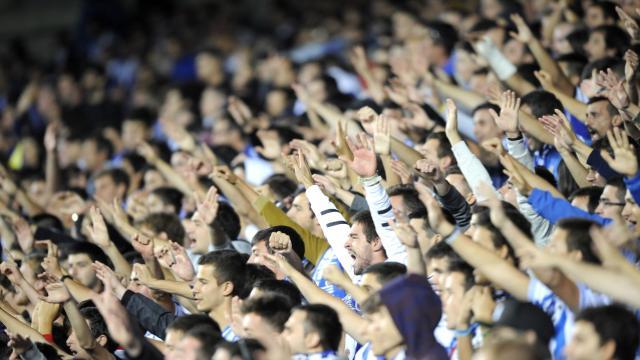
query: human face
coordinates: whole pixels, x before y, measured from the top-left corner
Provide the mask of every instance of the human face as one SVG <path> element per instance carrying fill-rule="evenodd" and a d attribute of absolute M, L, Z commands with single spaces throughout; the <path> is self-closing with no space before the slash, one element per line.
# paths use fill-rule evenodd
<path fill-rule="evenodd" d="M 526 45 L 514 39 L 509 39 L 505 44 L 503 48 L 503 52 L 505 56 L 509 61 L 515 65 L 519 65 L 524 64 L 529 62 L 530 55 L 526 51 Z"/>
<path fill-rule="evenodd" d="M 589 212 L 588 204 L 589 202 L 589 197 L 587 196 L 577 196 L 572 200 L 571 205 L 573 206 L 584 211 Z"/>
<path fill-rule="evenodd" d="M 568 233 L 567 230 L 557 227 L 552 231 L 548 244 L 546 245 L 546 249 L 551 253 L 560 255 L 564 255 L 568 254 L 568 249 L 566 241 Z"/>
<path fill-rule="evenodd" d="M 515 189 L 511 183 L 507 181 L 503 185 L 503 186 L 498 189 L 498 191 L 502 196 L 504 200 L 517 207 L 517 193 Z"/>
<path fill-rule="evenodd" d="M 252 245 L 250 258 L 249 258 L 247 262 L 250 263 L 257 263 L 257 259 L 266 255 L 270 253 L 269 252 L 267 245 L 266 240 L 264 241 L 259 241 Z"/>
<path fill-rule="evenodd" d="M 98 161 L 98 157 L 96 144 L 94 140 L 88 139 L 83 142 L 82 147 L 81 157 L 85 167 L 90 171 L 94 171 L 99 164 Z"/>
<path fill-rule="evenodd" d="M 584 49 L 587 55 L 589 62 L 601 59 L 607 56 L 607 51 L 605 39 L 603 32 L 592 32 L 589 37 L 588 42 L 584 45 Z"/>
<path fill-rule="evenodd" d="M 82 360 L 90 360 L 94 358 L 85 350 L 80 346 L 79 341 L 73 328 L 66 341 L 66 343 L 70 350 L 73 356 L 73 359 Z"/>
<path fill-rule="evenodd" d="M 385 354 L 403 344 L 404 341 L 402 336 L 395 324 L 389 312 L 385 306 L 381 306 L 379 310 L 366 316 L 368 321 L 365 332 L 365 337 L 372 343 L 372 350 L 375 355 L 380 356 Z"/>
<path fill-rule="evenodd" d="M 313 227 L 315 219 L 309 203 L 307 199 L 306 194 L 300 192 L 294 199 L 291 208 L 287 212 L 287 214 L 291 219 L 302 227 L 309 229 Z"/>
<path fill-rule="evenodd" d="M 282 336 L 283 338 L 289 345 L 293 354 L 304 354 L 309 352 L 305 339 L 306 337 L 305 330 L 306 312 L 301 310 L 294 310 L 285 324 Z"/>
<path fill-rule="evenodd" d="M 198 271 L 193 289 L 193 293 L 198 311 L 209 313 L 223 304 L 225 295 L 225 284 L 219 284 L 215 276 L 215 267 L 212 265 L 200 265 Z"/>
<path fill-rule="evenodd" d="M 593 325 L 593 324 L 586 321 L 576 321 L 571 338 L 564 350 L 567 360 L 594 360 L 613 359 L 612 354 L 610 350 L 611 346 L 602 346 L 600 338 Z"/>
<path fill-rule="evenodd" d="M 444 278 L 443 274 L 447 272 L 449 265 L 449 260 L 446 256 L 441 258 L 429 259 L 427 267 L 427 271 L 430 283 L 434 291 L 438 296 L 441 292 L 442 282 Z"/>
<path fill-rule="evenodd" d="M 195 254 L 204 254 L 208 252 L 212 239 L 212 237 L 209 225 L 207 224 L 195 213 L 191 219 L 184 220 L 183 224 L 187 238 L 191 251 Z"/>
<path fill-rule="evenodd" d="M 122 196 L 124 191 L 121 191 L 111 177 L 107 175 L 101 176 L 95 179 L 95 197 L 108 203 L 113 203 L 113 200 L 117 197 Z"/>
<path fill-rule="evenodd" d="M 621 214 L 627 225 L 635 234 L 638 234 L 639 232 L 638 226 L 640 218 L 640 208 L 635 201 L 628 190 L 625 196 L 625 205 L 623 209 Z"/>
<path fill-rule="evenodd" d="M 173 208 L 168 209 L 169 206 L 164 203 L 160 197 L 153 193 L 146 196 L 146 206 L 149 213 L 173 213 Z"/>
<path fill-rule="evenodd" d="M 167 359 L 176 358 L 177 354 L 176 353 L 177 347 L 184 334 L 182 331 L 172 330 L 167 330 L 165 339 L 164 354 Z"/>
<path fill-rule="evenodd" d="M 68 256 L 68 272 L 71 277 L 86 287 L 96 290 L 100 283 L 92 266 L 92 260 L 87 254 L 81 253 L 76 254 L 72 254 Z"/>
<path fill-rule="evenodd" d="M 473 116 L 474 127 L 473 131 L 479 143 L 496 137 L 500 137 L 501 133 L 500 129 L 496 125 L 488 109 L 483 109 L 475 112 Z"/>
<path fill-rule="evenodd" d="M 620 193 L 619 188 L 610 185 L 606 185 L 603 190 L 602 194 L 601 194 L 598 206 L 595 211 L 595 213 L 603 217 L 608 218 L 614 218 L 620 215 L 625 205 L 624 197 L 620 197 Z"/>
<path fill-rule="evenodd" d="M 150 192 L 166 184 L 164 178 L 158 171 L 154 170 L 147 170 L 144 175 L 144 190 Z"/>
<path fill-rule="evenodd" d="M 397 221 L 401 223 L 406 223 L 409 221 L 408 212 L 403 199 L 400 195 L 390 196 L 390 201 L 394 215 Z"/>
<path fill-rule="evenodd" d="M 421 147 L 418 150 L 424 158 L 428 160 L 431 164 L 436 164 L 441 172 L 444 172 L 448 166 L 451 162 L 451 161 L 448 157 L 444 158 L 439 158 L 438 155 L 440 144 L 438 140 L 434 139 L 430 139 Z"/>
<path fill-rule="evenodd" d="M 441 295 L 441 298 L 443 306 L 443 311 L 446 315 L 447 323 L 447 328 L 451 329 L 455 329 L 457 325 L 457 320 L 459 316 L 460 308 L 465 292 L 464 286 L 465 280 L 464 274 L 460 272 L 451 272 L 445 276 L 444 285 Z"/>
<path fill-rule="evenodd" d="M 260 336 L 267 336 L 271 338 L 279 336 L 279 332 L 264 319 L 260 316 L 254 313 L 246 313 L 242 318 L 242 326 L 245 333 L 247 337 L 252 338 L 257 338 Z"/>
<path fill-rule="evenodd" d="M 560 55 L 569 53 L 573 52 L 570 42 L 567 40 L 567 36 L 574 30 L 574 26 L 568 23 L 563 23 L 556 26 L 553 31 L 553 38 L 552 47 L 555 53 Z"/>
<path fill-rule="evenodd" d="M 175 349 L 172 353 L 172 357 L 167 357 L 167 360 L 199 360 L 199 352 L 202 346 L 201 342 L 197 339 L 191 336 L 187 336 L 180 340 Z"/>
<path fill-rule="evenodd" d="M 213 77 L 217 76 L 221 70 L 221 65 L 220 61 L 217 57 L 206 53 L 202 53 L 196 56 L 196 71 L 198 79 L 208 81 Z"/>
<path fill-rule="evenodd" d="M 124 120 L 122 127 L 122 139 L 125 149 L 133 151 L 147 139 L 147 135 L 148 131 L 147 127 L 145 123 L 141 121 L 129 120 Z"/>
<path fill-rule="evenodd" d="M 373 293 L 381 289 L 383 286 L 380 282 L 377 275 L 372 273 L 367 273 L 362 276 L 360 283 L 360 287 L 364 289 L 365 291 L 369 293 Z"/>
<path fill-rule="evenodd" d="M 589 168 L 586 176 L 586 180 L 588 181 L 591 186 L 597 186 L 602 187 L 605 185 L 606 181 L 599 173 L 592 168 Z"/>
<path fill-rule="evenodd" d="M 609 101 L 602 100 L 592 103 L 587 106 L 586 122 L 593 141 L 603 138 L 612 127 L 612 117 L 609 113 L 608 108 Z"/>
<path fill-rule="evenodd" d="M 601 25 L 606 25 L 606 20 L 604 14 L 601 8 L 597 6 L 591 6 L 587 8 L 585 21 L 586 25 L 591 29 Z"/>
<path fill-rule="evenodd" d="M 351 226 L 351 231 L 345 244 L 345 247 L 354 261 L 353 268 L 355 274 L 360 276 L 366 267 L 372 264 L 373 250 L 372 245 L 367 241 L 363 227 L 360 223 L 356 223 Z"/>

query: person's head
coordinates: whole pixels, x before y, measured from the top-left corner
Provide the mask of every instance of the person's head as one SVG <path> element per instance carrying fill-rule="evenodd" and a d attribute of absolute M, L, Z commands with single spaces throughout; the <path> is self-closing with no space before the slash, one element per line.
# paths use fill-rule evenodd
<path fill-rule="evenodd" d="M 285 324 L 291 313 L 292 306 L 287 298 L 276 294 L 265 294 L 265 295 L 245 300 L 242 305 L 242 325 L 247 337 L 272 336 L 278 336 L 284 329 Z"/>
<path fill-rule="evenodd" d="M 165 240 L 170 240 L 178 243 L 186 247 L 189 243 L 185 243 L 186 235 L 185 229 L 177 215 L 166 213 L 153 213 L 148 215 L 143 219 L 135 224 L 136 226 L 140 228 L 143 233 L 147 233 Z"/>
<path fill-rule="evenodd" d="M 606 97 L 595 97 L 590 99 L 587 106 L 586 122 L 593 141 L 606 137 L 606 133 L 614 127 L 622 125 L 622 120 L 617 110 Z"/>
<path fill-rule="evenodd" d="M 587 42 L 584 46 L 584 50 L 590 62 L 608 57 L 621 57 L 630 44 L 629 37 L 626 31 L 615 25 L 602 25 L 593 29 L 590 34 Z"/>
<path fill-rule="evenodd" d="M 81 159 L 85 169 L 91 172 L 100 170 L 109 159 L 113 156 L 114 150 L 112 143 L 102 136 L 92 136 L 83 141 Z"/>
<path fill-rule="evenodd" d="M 208 326 L 215 333 L 220 334 L 221 330 L 218 323 L 206 314 L 191 314 L 176 318 L 167 328 L 165 339 L 165 349 L 164 354 L 168 357 L 173 356 L 177 358 L 177 354 L 174 353 L 180 341 L 190 330 L 202 325 Z"/>
<path fill-rule="evenodd" d="M 561 56 L 567 54 L 571 53 L 574 51 L 571 44 L 568 40 L 568 36 L 576 29 L 575 25 L 568 22 L 562 22 L 557 24 L 553 30 L 552 41 L 551 47 L 553 52 Z"/>
<path fill-rule="evenodd" d="M 102 250 L 97 246 L 91 243 L 83 242 L 74 242 L 64 246 L 63 251 L 66 256 L 67 271 L 72 278 L 84 286 L 97 291 L 101 286 L 101 281 L 97 278 L 96 273 L 92 266 L 93 261 L 98 261 L 109 266 L 110 262 Z"/>
<path fill-rule="evenodd" d="M 285 325 L 282 335 L 291 348 L 293 354 L 304 354 L 317 353 L 327 351 L 338 351 L 342 335 L 342 326 L 335 310 L 327 305 L 319 304 L 313 304 L 295 307 Z"/>
<path fill-rule="evenodd" d="M 384 261 L 386 257 L 384 249 L 376 231 L 373 220 L 369 211 L 362 211 L 357 213 L 351 218 L 352 224 L 349 236 L 344 246 L 354 260 L 353 267 L 354 274 L 360 275 L 366 267 L 372 264 Z"/>
<path fill-rule="evenodd" d="M 224 75 L 220 52 L 216 49 L 208 48 L 200 51 L 196 57 L 196 72 L 198 79 L 208 85 L 219 86 L 224 79 Z"/>
<path fill-rule="evenodd" d="M 284 174 L 274 174 L 265 180 L 260 187 L 256 188 L 256 191 L 261 195 L 279 202 L 288 202 L 286 200 L 296 192 L 298 185 Z"/>
<path fill-rule="evenodd" d="M 545 115 L 553 115 L 556 109 L 564 109 L 562 104 L 552 93 L 542 90 L 535 90 L 522 97 L 521 102 L 522 103 L 521 110 L 531 115 L 537 119 Z M 528 145 L 530 150 L 537 150 L 542 146 L 542 142 L 529 136 L 528 137 Z"/>
<path fill-rule="evenodd" d="M 565 355 L 568 360 L 584 360 L 588 359 L 609 360 L 634 360 L 639 343 L 640 332 L 637 318 L 634 313 L 619 305 L 609 305 L 607 306 L 588 308 L 581 311 L 576 317 L 572 335 L 565 349 Z"/>
<path fill-rule="evenodd" d="M 400 263 L 387 261 L 388 262 L 379 263 L 371 265 L 365 268 L 362 274 L 360 285 L 363 289 L 369 293 L 375 292 L 381 289 L 385 284 L 394 279 L 407 273 L 407 269 L 405 265 Z"/>
<path fill-rule="evenodd" d="M 493 316 L 493 323 L 494 325 L 492 333 L 496 340 L 503 340 L 522 339 L 533 345 L 537 344 L 543 347 L 548 347 L 550 342 L 554 335 L 554 326 L 550 316 L 537 306 L 527 302 L 521 302 L 514 299 L 509 299 L 497 303 Z"/>
<path fill-rule="evenodd" d="M 261 359 L 265 358 L 266 349 L 257 339 L 246 339 L 242 338 L 235 342 L 231 342 L 223 341 L 217 344 L 217 348 L 212 360 L 243 360 L 248 358 L 253 359 Z"/>
<path fill-rule="evenodd" d="M 617 5 L 613 2 L 609 1 L 595 1 L 590 3 L 586 9 L 585 20 L 586 25 L 590 28 L 593 29 L 603 25 L 615 25 L 618 18 L 617 14 L 615 9 Z"/>
<path fill-rule="evenodd" d="M 240 254 L 231 250 L 223 250 L 210 252 L 202 256 L 199 260 L 199 265 L 193 290 L 196 306 L 199 311 L 208 313 L 215 310 L 219 307 L 224 305 L 231 297 L 240 295 L 243 289 L 243 282 L 245 278 L 245 258 Z"/>
<path fill-rule="evenodd" d="M 473 360 L 509 360 L 513 359 L 526 360 L 545 360 L 550 358 L 548 352 L 538 346 L 533 345 L 523 339 L 507 339 L 503 340 L 491 341 L 481 347 L 473 356 Z"/>
<path fill-rule="evenodd" d="M 640 208 L 628 189 L 625 196 L 625 205 L 622 211 L 621 216 L 625 221 L 627 225 L 635 234 L 639 234 L 638 224 L 640 223 Z"/>
<path fill-rule="evenodd" d="M 571 201 L 571 205 L 576 207 L 582 210 L 590 213 L 594 213 L 599 204 L 600 198 L 603 191 L 603 187 L 592 186 L 580 188 L 575 191 L 569 196 L 569 200 Z"/>
<path fill-rule="evenodd" d="M 164 186 L 168 183 L 167 182 L 163 175 L 156 169 L 152 167 L 148 167 L 148 168 L 144 170 L 143 179 L 144 186 L 143 190 L 148 192 Z"/>
<path fill-rule="evenodd" d="M 305 192 L 300 192 L 294 196 L 291 206 L 287 212 L 287 214 L 291 219 L 302 227 L 309 229 L 312 229 L 316 227 L 317 220 L 311 208 Z"/>
<path fill-rule="evenodd" d="M 264 279 L 256 282 L 253 287 L 248 298 L 258 297 L 267 294 L 276 294 L 285 297 L 289 302 L 292 307 L 300 305 L 302 302 L 302 295 L 299 289 L 295 285 L 290 282 L 285 280 L 269 279 Z"/>
<path fill-rule="evenodd" d="M 81 315 L 87 323 L 91 332 L 91 335 L 99 345 L 105 348 L 110 352 L 116 351 L 117 344 L 111 339 L 105 322 L 98 310 L 94 307 L 82 307 L 80 310 Z M 75 332 L 72 327 L 71 332 L 67 338 L 66 343 L 74 356 L 74 359 L 79 359 L 88 360 L 93 358 L 86 350 L 82 348 L 81 344 L 78 339 Z"/>
<path fill-rule="evenodd" d="M 447 320 L 447 328 L 454 329 L 458 326 L 458 320 L 460 311 L 463 301 L 464 294 L 474 285 L 474 281 L 473 268 L 465 262 L 461 261 L 455 261 L 450 264 L 448 271 L 444 277 L 443 287 L 440 294 L 442 302 L 443 310 Z"/>
<path fill-rule="evenodd" d="M 95 188 L 95 192 L 94 196 L 99 199 L 111 204 L 116 198 L 123 199 L 127 193 L 129 185 L 129 177 L 125 171 L 119 168 L 112 168 L 101 171 L 95 175 L 94 180 Z"/>
<path fill-rule="evenodd" d="M 146 205 L 149 213 L 166 213 L 178 215 L 182 206 L 183 195 L 180 191 L 172 187 L 159 187 L 150 192 L 146 200 Z"/>
<path fill-rule="evenodd" d="M 425 144 L 421 147 L 418 150 L 424 158 L 437 165 L 440 171 L 444 173 L 447 169 L 449 167 L 456 164 L 455 157 L 451 149 L 451 145 L 444 132 L 432 132 L 427 137 Z"/>
<path fill-rule="evenodd" d="M 492 251 L 502 258 L 517 265 L 517 258 L 514 250 L 500 230 L 493 225 L 490 218 L 490 212 L 488 208 L 483 206 L 477 206 L 474 210 L 472 217 L 472 225 L 470 229 L 471 236 L 474 241 L 488 250 Z M 532 238 L 531 225 L 529 221 L 516 209 L 510 204 L 503 202 L 502 204 L 504 209 L 505 215 L 516 227 L 530 238 Z M 485 276 L 478 271 L 475 271 L 476 278 L 476 282 L 482 284 L 487 284 L 488 281 Z"/>
<path fill-rule="evenodd" d="M 596 264 L 600 264 L 598 258 L 593 251 L 592 246 L 592 239 L 590 233 L 590 227 L 599 225 L 589 220 L 580 218 L 564 218 L 558 222 L 550 237 L 549 243 L 545 246 L 549 251 L 556 254 L 568 256 L 573 259 Z"/>
<path fill-rule="evenodd" d="M 260 230 L 253 237 L 251 242 L 252 246 L 252 251 L 248 263 L 255 263 L 259 257 L 269 254 L 273 254 L 273 252 L 269 246 L 269 239 L 271 235 L 276 232 L 280 232 L 286 234 L 291 241 L 293 250 L 300 259 L 304 259 L 305 249 L 304 242 L 299 234 L 293 228 L 283 225 L 279 225 Z"/>
<path fill-rule="evenodd" d="M 397 185 L 389 188 L 388 193 L 394 215 L 398 222 L 408 222 L 411 214 L 419 212 L 425 212 L 426 210 L 424 204 L 419 199 L 417 190 L 411 185 Z"/>
<path fill-rule="evenodd" d="M 171 357 L 166 357 L 167 360 L 210 360 L 216 351 L 217 344 L 223 341 L 218 328 L 207 324 L 199 324 L 188 330 L 176 346 Z"/>
<path fill-rule="evenodd" d="M 237 239 L 241 228 L 239 216 L 231 206 L 225 202 L 219 201 L 217 214 L 214 220 L 211 224 L 207 224 L 197 211 L 192 215 L 191 219 L 186 219 L 183 223 L 192 252 L 199 254 L 207 253 L 211 244 L 220 246 L 226 243 Z"/>
<path fill-rule="evenodd" d="M 475 107 L 472 112 L 473 123 L 474 123 L 473 131 L 479 143 L 483 142 L 487 140 L 501 136 L 502 132 L 493 119 L 490 110 L 494 111 L 498 114 L 500 113 L 500 109 L 497 105 L 487 102 Z"/>
<path fill-rule="evenodd" d="M 150 135 L 151 126 L 155 120 L 155 114 L 150 110 L 146 108 L 136 108 L 129 113 L 125 118 L 122 124 L 122 141 L 125 149 L 131 151 L 135 151 L 138 146 L 149 139 Z"/>
<path fill-rule="evenodd" d="M 448 270 L 451 263 L 459 258 L 459 257 L 447 242 L 441 241 L 432 246 L 427 252 L 425 256 L 427 260 L 427 274 L 431 285 L 437 294 L 441 294 L 441 284 L 444 279 L 444 275 Z"/>
<path fill-rule="evenodd" d="M 425 24 L 427 29 L 426 44 L 425 48 L 428 49 L 426 55 L 430 63 L 439 65 L 444 64 L 451 54 L 458 40 L 458 34 L 456 29 L 452 26 L 442 21 L 430 21 Z"/>
<path fill-rule="evenodd" d="M 412 274 L 398 277 L 385 285 L 381 290 L 373 294 L 361 305 L 367 323 L 364 336 L 371 342 L 372 352 L 376 355 L 390 355 L 394 352 L 404 349 L 408 358 L 440 358 L 437 356 L 445 356 L 444 351 L 436 341 L 433 333 L 441 317 L 441 303 L 424 276 Z"/>
<path fill-rule="evenodd" d="M 624 182 L 621 178 L 613 178 L 615 179 L 608 180 L 601 194 L 597 208 L 595 209 L 595 213 L 606 218 L 615 218 L 620 215 L 625 205 L 625 198 L 626 188 Z"/>
<path fill-rule="evenodd" d="M 588 61 L 584 56 L 578 53 L 568 53 L 558 57 L 556 60 L 564 74 L 570 81 L 572 85 L 577 86 L 580 84 L 582 72 Z"/>

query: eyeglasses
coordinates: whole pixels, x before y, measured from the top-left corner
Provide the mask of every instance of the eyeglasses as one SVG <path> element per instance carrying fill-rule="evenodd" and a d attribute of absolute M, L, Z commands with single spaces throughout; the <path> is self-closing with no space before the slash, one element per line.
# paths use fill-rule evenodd
<path fill-rule="evenodd" d="M 612 202 L 607 200 L 601 199 L 599 202 L 600 205 L 608 207 L 617 206 L 624 206 L 627 204 L 623 202 L 622 203 L 618 202 Z"/>

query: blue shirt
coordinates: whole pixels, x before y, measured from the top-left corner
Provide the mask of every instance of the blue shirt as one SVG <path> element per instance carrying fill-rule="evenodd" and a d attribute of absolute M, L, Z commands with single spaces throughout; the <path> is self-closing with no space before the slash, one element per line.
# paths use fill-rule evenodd
<path fill-rule="evenodd" d="M 231 342 L 235 342 L 239 340 L 240 339 L 233 331 L 230 325 L 227 325 L 222 331 L 222 337 L 227 341 Z"/>
<path fill-rule="evenodd" d="M 561 156 L 554 147 L 546 144 L 544 144 L 541 149 L 537 150 L 533 153 L 533 157 L 535 166 L 542 166 L 552 173 L 555 179 L 557 180 L 559 179 L 558 170 L 559 165 L 562 160 Z"/>
<path fill-rule="evenodd" d="M 534 189 L 528 197 L 528 201 L 536 212 L 551 223 L 554 224 L 564 218 L 584 218 L 595 222 L 600 225 L 605 226 L 612 222 L 612 219 L 604 218 L 596 214 L 592 214 L 577 208 L 572 205 L 566 200 L 553 197 L 549 192 L 538 189 Z"/>
<path fill-rule="evenodd" d="M 355 302 L 350 295 L 347 294 L 346 291 L 325 280 L 322 276 L 322 274 L 325 268 L 330 265 L 336 265 L 342 272 L 345 269 L 343 268 L 331 247 L 329 247 L 320 258 L 312 274 L 312 280 L 320 289 L 333 296 L 339 298 L 352 309 L 356 308 Z"/>

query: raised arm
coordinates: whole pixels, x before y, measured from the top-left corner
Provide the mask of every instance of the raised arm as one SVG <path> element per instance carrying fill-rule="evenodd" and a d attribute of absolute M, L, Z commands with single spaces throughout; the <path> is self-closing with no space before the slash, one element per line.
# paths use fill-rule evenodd
<path fill-rule="evenodd" d="M 110 239 L 104 219 L 98 208 L 92 207 L 90 211 L 91 226 L 89 230 L 91 242 L 99 246 L 109 258 L 114 266 L 116 272 L 121 275 L 127 277 L 131 272 L 131 266 Z"/>

